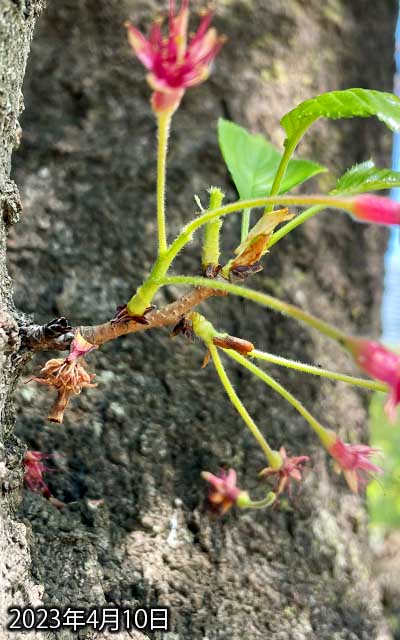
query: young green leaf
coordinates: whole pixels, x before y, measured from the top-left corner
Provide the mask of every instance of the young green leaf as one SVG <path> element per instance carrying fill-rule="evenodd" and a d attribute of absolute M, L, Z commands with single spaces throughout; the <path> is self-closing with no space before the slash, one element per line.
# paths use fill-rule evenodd
<path fill-rule="evenodd" d="M 268 142 L 263 136 L 251 134 L 243 128 L 232 122 L 219 118 L 218 127 L 219 144 L 223 156 L 239 194 L 240 199 L 250 199 L 269 195 L 276 172 L 282 156 L 273 145 Z M 285 177 L 280 187 L 279 193 L 285 193 L 295 186 L 326 170 L 325 168 L 318 164 L 307 160 L 296 160 L 289 161 Z"/>
<path fill-rule="evenodd" d="M 298 139 L 313 122 L 322 117 L 334 119 L 358 117 L 366 117 L 375 116 L 385 124 L 390 130 L 400 131 L 400 99 L 392 94 L 371 90 L 355 88 L 346 90 L 325 93 L 302 103 L 288 113 L 280 120 L 289 140 Z"/>
<path fill-rule="evenodd" d="M 384 189 L 390 189 L 394 187 L 400 187 L 400 172 L 388 169 L 381 169 L 377 168 L 372 160 L 370 160 L 354 166 L 347 170 L 338 180 L 336 186 L 331 192 L 332 195 L 340 195 L 344 194 L 349 195 Z"/>

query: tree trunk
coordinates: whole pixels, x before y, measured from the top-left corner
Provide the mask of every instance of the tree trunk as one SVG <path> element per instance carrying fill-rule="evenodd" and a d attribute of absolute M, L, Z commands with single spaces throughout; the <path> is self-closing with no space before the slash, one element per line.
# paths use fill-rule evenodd
<path fill-rule="evenodd" d="M 6 611 L 9 606 L 35 605 L 39 603 L 40 589 L 30 578 L 30 553 L 28 547 L 25 527 L 16 515 L 16 510 L 21 500 L 21 483 L 22 475 L 21 458 L 24 446 L 14 436 L 15 423 L 12 396 L 18 371 L 18 363 L 16 356 L 19 346 L 17 318 L 12 301 L 11 283 L 6 266 L 6 233 L 8 226 L 18 220 L 21 207 L 18 190 L 15 183 L 10 178 L 12 149 L 19 144 L 20 129 L 18 119 L 23 109 L 23 99 L 21 91 L 35 21 L 43 6 L 42 0 L 0 0 L 0 7 L 0 368 L 0 481 L 2 490 L 0 500 L 0 621 L 2 637 L 6 637 Z"/>
<path fill-rule="evenodd" d="M 223 461 L 238 470 L 241 485 L 257 492 L 256 474 L 264 465 L 262 456 L 227 400 L 212 368 L 200 369 L 204 351 L 202 345 L 169 340 L 166 329 L 122 338 L 88 356 L 99 386 L 74 399 L 61 427 L 45 422 L 52 392 L 33 383 L 17 387 L 16 401 L 18 408 L 17 435 L 30 448 L 53 454 L 50 489 L 67 506 L 58 510 L 40 495 L 25 492 L 20 516 L 30 532 L 31 579 L 26 572 L 29 560 L 24 527 L 15 516 L 20 477 L 21 447 L 11 435 L 12 411 L 9 398 L 14 376 L 11 339 L 15 332 L 6 273 L 3 230 L 0 259 L 5 351 L 0 394 L 9 474 L 3 499 L 6 533 L 15 551 L 3 551 L 3 563 L 13 557 L 6 594 L 7 605 L 28 603 L 42 591 L 45 606 L 168 605 L 171 609 L 171 632 L 169 639 L 389 640 L 378 591 L 371 577 L 364 498 L 351 495 L 301 419 L 273 393 L 230 367 L 237 391 L 276 449 L 283 445 L 295 455 L 310 454 L 314 464 L 296 498 L 271 511 L 234 513 L 220 520 L 210 518 L 202 506 L 206 489 L 199 475 L 202 469 L 215 471 Z M 26 85 L 22 145 L 13 163 L 24 209 L 21 222 L 9 232 L 9 261 L 17 307 L 42 322 L 64 314 L 73 325 L 98 323 L 112 317 L 118 304 L 125 303 L 148 271 L 156 252 L 155 203 L 155 124 L 142 68 L 129 49 L 123 24 L 127 18 L 144 28 L 161 3 L 150 0 L 66 0 L 49 3 L 35 36 Z M 239 0 L 219 4 L 215 24 L 229 37 L 208 83 L 187 93 L 173 123 L 169 157 L 167 202 L 169 231 L 171 239 L 195 209 L 194 192 L 206 202 L 206 190 L 212 183 L 224 187 L 230 200 L 235 196 L 216 144 L 216 120 L 225 116 L 281 144 L 283 137 L 278 118 L 299 101 L 320 92 L 354 86 L 391 90 L 395 0 L 381 0 L 378 18 L 374 2 L 366 0 L 319 2 Z M 324 213 L 274 247 L 251 285 L 296 303 L 353 333 L 377 334 L 377 309 L 385 231 L 358 225 L 339 213 Z M 340 370 L 352 367 L 338 348 L 289 320 L 237 300 L 216 298 L 201 305 L 204 313 L 220 328 L 274 352 Z M 18 203 L 14 186 L 8 181 L 11 149 L 20 107 L 20 87 L 37 3 L 0 1 L 1 14 L 2 118 L 1 176 L 4 212 L 9 219 Z M 384 167 L 389 163 L 390 135 L 372 121 L 315 124 L 298 153 L 325 163 L 335 174 L 371 156 Z M 281 370 L 277 376 L 322 422 L 348 440 L 366 438 L 368 395 L 340 385 Z M 199 242 L 197 238 L 175 266 L 178 273 L 199 271 Z M 232 216 L 224 225 L 225 258 L 238 242 L 239 219 Z M 181 291 L 169 286 L 157 296 L 159 307 L 177 297 Z M 49 355 L 34 357 L 30 370 L 37 372 Z M 330 186 L 324 176 L 319 188 Z"/>

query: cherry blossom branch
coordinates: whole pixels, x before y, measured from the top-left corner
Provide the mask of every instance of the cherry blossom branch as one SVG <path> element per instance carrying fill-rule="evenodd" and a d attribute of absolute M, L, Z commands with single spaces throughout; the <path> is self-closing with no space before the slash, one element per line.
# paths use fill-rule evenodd
<path fill-rule="evenodd" d="M 204 287 L 196 287 L 187 294 L 163 308 L 154 310 L 145 316 L 147 324 L 142 324 L 132 320 L 127 322 L 115 323 L 111 321 L 102 324 L 90 326 L 69 327 L 69 331 L 65 335 L 53 337 L 47 334 L 45 329 L 52 321 L 46 325 L 29 325 L 20 329 L 20 333 L 25 336 L 23 345 L 30 350 L 35 351 L 58 350 L 68 350 L 76 332 L 78 330 L 86 341 L 99 346 L 123 335 L 176 324 L 180 318 L 209 297 L 228 295 L 225 293 Z"/>

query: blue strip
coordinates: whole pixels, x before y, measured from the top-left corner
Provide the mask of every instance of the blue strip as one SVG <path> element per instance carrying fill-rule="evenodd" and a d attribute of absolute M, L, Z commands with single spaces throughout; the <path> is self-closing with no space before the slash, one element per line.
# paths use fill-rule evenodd
<path fill-rule="evenodd" d="M 382 300 L 381 316 L 382 328 L 382 340 L 386 343 L 395 347 L 400 345 L 400 227 L 392 227 L 390 233 L 388 245 L 384 260 L 385 266 L 384 288 Z M 395 51 L 396 73 L 394 80 L 394 92 L 400 96 L 400 12 L 399 14 L 396 27 L 395 41 Z M 396 132 L 393 137 L 392 166 L 394 170 L 400 171 L 400 135 Z M 395 188 L 391 190 L 391 198 L 400 202 L 400 188 Z"/>

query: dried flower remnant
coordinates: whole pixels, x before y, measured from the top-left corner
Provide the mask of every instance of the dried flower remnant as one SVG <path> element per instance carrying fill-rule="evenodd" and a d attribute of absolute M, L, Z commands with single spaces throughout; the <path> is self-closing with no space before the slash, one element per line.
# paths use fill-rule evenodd
<path fill-rule="evenodd" d="M 348 338 L 346 345 L 358 366 L 370 376 L 388 384 L 390 388 L 390 393 L 385 404 L 385 411 L 390 421 L 395 423 L 397 406 L 400 402 L 400 356 L 394 352 L 388 349 L 378 342 L 360 338 Z"/>
<path fill-rule="evenodd" d="M 360 444 L 346 444 L 339 438 L 332 433 L 333 442 L 327 449 L 336 462 L 336 469 L 339 474 L 342 471 L 349 487 L 355 493 L 368 482 L 368 478 L 373 474 L 379 474 L 384 473 L 382 469 L 370 461 L 371 457 L 381 453 L 379 449 Z"/>
<path fill-rule="evenodd" d="M 162 19 L 157 19 L 153 24 L 148 39 L 130 23 L 126 23 L 129 41 L 136 55 L 142 63 L 150 72 L 147 77 L 148 82 L 153 90 L 152 101 L 152 108 L 155 113 L 174 112 L 178 107 L 186 89 L 198 85 L 207 79 L 210 71 L 210 66 L 225 41 L 224 37 L 218 36 L 215 28 L 209 28 L 212 17 L 212 12 L 208 11 L 204 14 L 197 32 L 188 42 L 189 0 L 183 0 L 180 10 L 175 14 L 175 0 L 170 0 L 169 23 L 167 36 L 162 36 Z"/>
<path fill-rule="evenodd" d="M 276 477 L 276 483 L 274 490 L 277 496 L 284 492 L 287 489 L 289 495 L 291 495 L 291 483 L 293 480 L 300 484 L 302 477 L 302 472 L 304 465 L 311 459 L 307 456 L 288 457 L 285 448 L 281 447 L 279 451 L 282 461 L 282 466 L 277 469 L 269 467 L 262 470 L 259 474 L 260 477 L 267 478 L 274 476 Z"/>
<path fill-rule="evenodd" d="M 96 387 L 97 385 L 92 382 L 96 374 L 89 373 L 81 356 L 96 347 L 89 343 L 77 334 L 71 346 L 71 351 L 69 356 L 65 359 L 50 359 L 41 370 L 42 377 L 32 377 L 31 380 L 49 386 L 54 386 L 57 391 L 57 398 L 48 417 L 51 422 L 62 423 L 64 412 L 71 396 L 80 394 L 81 390 L 86 387 Z"/>

